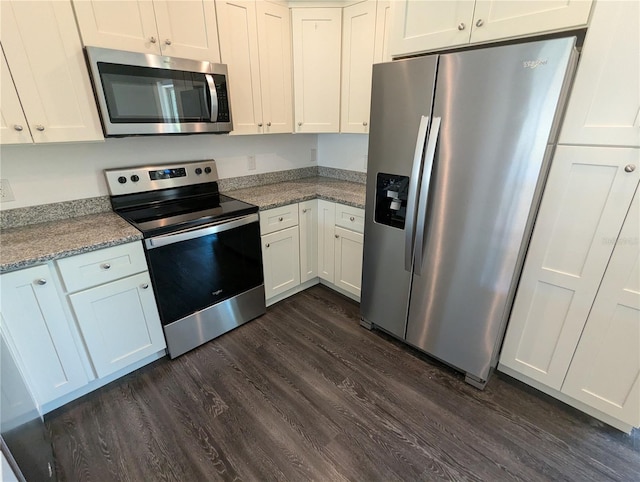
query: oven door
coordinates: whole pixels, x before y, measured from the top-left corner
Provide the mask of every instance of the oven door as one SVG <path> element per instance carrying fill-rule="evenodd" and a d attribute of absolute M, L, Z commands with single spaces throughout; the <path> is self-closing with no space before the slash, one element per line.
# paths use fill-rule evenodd
<path fill-rule="evenodd" d="M 257 287 L 263 284 L 263 274 L 258 215 L 252 214 L 247 216 L 236 218 L 194 229 L 147 239 L 145 241 L 150 271 L 154 287 L 161 320 L 164 326 Z"/>

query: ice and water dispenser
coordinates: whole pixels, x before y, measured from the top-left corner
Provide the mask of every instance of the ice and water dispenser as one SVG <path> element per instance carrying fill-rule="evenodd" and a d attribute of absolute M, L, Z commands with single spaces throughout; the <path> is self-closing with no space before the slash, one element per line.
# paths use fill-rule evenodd
<path fill-rule="evenodd" d="M 409 183 L 409 177 L 382 173 L 377 173 L 377 180 L 375 210 L 375 222 L 383 224 L 404 230 L 406 214 Z"/>

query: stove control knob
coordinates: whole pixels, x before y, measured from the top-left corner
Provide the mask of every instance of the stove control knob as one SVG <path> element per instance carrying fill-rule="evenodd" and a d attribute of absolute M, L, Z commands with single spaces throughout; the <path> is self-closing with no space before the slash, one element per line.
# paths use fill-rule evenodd
<path fill-rule="evenodd" d="M 204 170 L 206 174 L 210 174 L 212 170 L 211 167 L 206 166 Z"/>
<path fill-rule="evenodd" d="M 121 177 L 118 177 L 118 182 L 121 184 L 125 184 L 127 182 L 127 178 L 123 176 L 119 176 Z"/>
<path fill-rule="evenodd" d="M 195 171 L 196 174 L 198 175 L 202 174 L 202 169 L 200 168 L 196 168 Z"/>
<path fill-rule="evenodd" d="M 138 175 L 132 175 L 131 178 L 130 178 L 132 182 L 138 182 L 140 178 L 139 177 Z"/>

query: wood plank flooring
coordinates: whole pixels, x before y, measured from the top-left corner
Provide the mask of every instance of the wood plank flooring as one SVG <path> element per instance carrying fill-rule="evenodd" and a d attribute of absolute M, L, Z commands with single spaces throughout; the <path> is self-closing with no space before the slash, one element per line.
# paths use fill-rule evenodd
<path fill-rule="evenodd" d="M 357 304 L 319 285 L 273 306 L 264 316 L 173 361 L 163 359 L 62 408 L 46 417 L 53 439 L 59 477 L 63 481 L 100 481 L 317 480 L 321 481 L 506 480 L 640 480 L 640 434 L 625 435 L 506 376 L 497 373 L 483 392 L 465 384 L 461 375 L 378 332 L 369 332 L 359 326 Z"/>

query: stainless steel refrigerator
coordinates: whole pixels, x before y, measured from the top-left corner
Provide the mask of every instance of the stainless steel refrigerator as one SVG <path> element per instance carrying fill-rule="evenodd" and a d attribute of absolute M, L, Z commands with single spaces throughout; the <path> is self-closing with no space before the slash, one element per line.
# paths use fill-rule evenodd
<path fill-rule="evenodd" d="M 467 382 L 483 389 L 495 363 L 554 147 L 561 110 L 576 64 L 575 37 L 571 37 L 448 53 L 374 65 L 368 159 L 361 313 L 363 326 L 379 328 L 465 373 Z"/>

